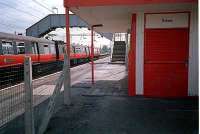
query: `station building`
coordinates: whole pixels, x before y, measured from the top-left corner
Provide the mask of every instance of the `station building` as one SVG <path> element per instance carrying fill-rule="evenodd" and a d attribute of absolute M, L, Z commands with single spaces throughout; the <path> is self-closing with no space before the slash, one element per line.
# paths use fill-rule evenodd
<path fill-rule="evenodd" d="M 128 59 L 128 92 L 130 96 L 140 95 L 145 96 L 166 98 L 170 97 L 177 98 L 181 97 L 198 96 L 198 0 L 64 0 L 67 15 L 68 14 L 68 9 L 87 22 L 90 26 L 98 24 L 104 25 L 95 29 L 96 31 L 101 32 L 122 33 L 126 33 L 129 35 L 126 42 L 130 51 L 127 51 Z M 66 21 L 68 18 L 66 14 L 66 16 Z M 68 28 L 69 28 L 68 24 L 66 23 Z"/>

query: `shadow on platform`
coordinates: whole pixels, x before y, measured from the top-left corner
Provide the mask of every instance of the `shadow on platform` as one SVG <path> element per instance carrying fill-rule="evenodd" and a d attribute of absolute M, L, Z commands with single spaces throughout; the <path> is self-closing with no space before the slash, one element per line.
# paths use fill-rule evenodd
<path fill-rule="evenodd" d="M 120 88 L 120 81 L 104 81 L 100 80 L 95 82 L 95 85 L 91 86 L 90 82 L 86 83 L 78 83 L 72 87 L 72 98 L 73 106 L 63 106 L 54 116 L 51 120 L 47 129 L 46 134 L 67 134 L 65 133 L 74 134 L 134 134 L 132 133 L 141 134 L 198 134 L 198 99 L 160 99 L 146 98 L 139 96 L 132 97 L 128 97 L 126 88 Z"/>
<path fill-rule="evenodd" d="M 134 134 L 132 133 L 141 134 L 198 134 L 198 99 L 194 98 L 188 99 L 169 99 L 147 98 L 141 96 L 129 97 L 127 91 L 127 76 L 123 77 L 114 77 L 118 74 L 121 74 L 121 70 L 116 73 L 112 72 L 112 78 L 117 78 L 114 80 L 109 78 L 106 80 L 102 80 L 103 75 L 96 80 L 94 85 L 91 85 L 91 81 L 87 79 L 72 86 L 71 90 L 72 96 L 72 106 L 67 106 L 63 105 L 63 92 L 61 93 L 56 106 L 56 111 L 49 123 L 48 128 L 45 134 L 115 134 Z M 24 114 L 14 120 L 0 132 L 2 134 L 18 133 L 23 134 L 24 132 Z M 43 116 L 49 100 L 49 97 L 47 99 L 35 107 L 34 111 L 36 132 Z M 43 97 L 47 94 L 44 94 L 36 97 Z"/>

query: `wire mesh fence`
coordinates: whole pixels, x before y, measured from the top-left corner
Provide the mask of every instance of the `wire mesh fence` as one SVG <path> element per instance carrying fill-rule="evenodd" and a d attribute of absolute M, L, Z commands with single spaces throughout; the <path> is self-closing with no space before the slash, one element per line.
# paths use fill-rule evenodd
<path fill-rule="evenodd" d="M 64 100 L 60 91 L 61 91 L 65 88 L 62 88 L 63 82 L 63 69 L 65 64 L 62 63 L 64 62 L 57 62 L 56 64 L 54 63 L 48 66 L 47 64 L 45 71 L 47 72 L 47 75 L 43 76 L 43 73 L 37 73 L 38 79 L 33 80 L 33 101 L 35 108 L 34 107 L 35 113 L 34 111 L 35 125 L 35 131 L 41 134 L 44 132 L 47 126 L 49 120 L 52 114 L 57 111 L 58 110 L 56 110 L 58 106 L 63 104 L 64 102 Z M 40 68 L 43 67 L 41 64 Z M 57 100 L 61 100 L 60 102 Z"/>
<path fill-rule="evenodd" d="M 24 67 L 23 65 L 13 65 L 15 66 L 3 67 L 5 68 L 0 68 L 0 127 L 4 126 L 5 124 L 14 119 L 18 116 L 24 112 L 24 75 L 23 71 Z"/>
<path fill-rule="evenodd" d="M 12 128 L 19 130 L 21 131 L 16 133 L 25 133 L 24 128 L 25 120 L 24 122 L 25 115 L 24 117 L 26 97 L 25 87 L 24 70 L 25 66 L 21 64 L 21 65 L 10 66 L 2 68 L 0 68 L 0 134 L 2 129 L 4 129 L 10 124 L 12 124 Z M 36 130 L 38 129 L 40 124 L 41 124 L 41 119 L 44 114 L 45 111 L 48 103 L 48 98 L 52 96 L 53 93 L 59 78 L 62 73 L 63 65 L 63 61 L 55 61 L 57 62 L 53 62 L 38 64 L 32 64 L 32 75 L 33 79 L 32 81 L 33 103 L 34 111 L 33 109 L 34 114 L 35 126 Z M 20 124 L 18 122 L 16 118 L 21 117 Z M 8 131 L 6 130 L 7 134 L 14 131 Z"/>
<path fill-rule="evenodd" d="M 33 104 L 35 107 L 35 111 L 34 115 L 36 119 L 37 117 L 39 120 L 35 121 L 36 130 L 37 130 L 41 122 L 40 119 L 43 115 L 44 111 L 46 108 L 47 103 L 44 102 L 49 100 L 46 100 L 52 95 L 57 82 L 63 68 L 63 63 L 62 61 L 58 61 L 56 62 L 49 63 L 43 64 L 39 64 L 35 66 L 34 65 L 32 66 L 34 71 L 33 72 L 33 77 L 35 77 L 33 81 L 32 80 L 33 92 Z M 42 103 L 46 104 L 46 105 L 40 104 Z"/>

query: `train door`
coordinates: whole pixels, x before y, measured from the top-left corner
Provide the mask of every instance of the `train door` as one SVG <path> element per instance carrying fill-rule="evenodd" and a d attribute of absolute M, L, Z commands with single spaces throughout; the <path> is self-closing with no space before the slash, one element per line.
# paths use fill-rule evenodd
<path fill-rule="evenodd" d="M 26 55 L 30 56 L 33 63 L 39 62 L 38 47 L 38 43 L 36 42 L 25 42 L 25 51 Z"/>
<path fill-rule="evenodd" d="M 56 61 L 57 59 L 56 51 L 55 44 L 53 43 L 51 44 L 49 44 L 50 53 L 51 59 L 52 61 Z"/>
<path fill-rule="evenodd" d="M 34 46 L 36 54 L 35 53 L 36 59 L 36 61 L 39 62 L 40 58 L 39 50 L 39 46 L 37 42 L 36 42 Z"/>
<path fill-rule="evenodd" d="M 56 48 L 56 52 L 57 60 L 64 60 L 64 51 L 65 53 L 64 46 L 64 42 L 56 41 L 55 44 Z"/>
<path fill-rule="evenodd" d="M 70 55 L 70 59 L 73 59 L 75 54 L 75 51 L 74 46 L 71 46 L 70 49 L 71 50 Z"/>
<path fill-rule="evenodd" d="M 64 60 L 64 53 L 67 53 L 65 52 L 65 48 L 64 44 L 60 44 L 59 47 L 60 60 Z M 71 56 L 71 53 L 70 54 Z M 69 58 L 70 58 L 70 57 L 69 56 Z"/>
<path fill-rule="evenodd" d="M 90 56 L 89 55 L 88 48 L 89 47 L 85 46 L 85 49 L 86 57 Z"/>
<path fill-rule="evenodd" d="M 57 61 L 59 59 L 59 55 L 60 55 L 58 42 L 56 40 L 55 44 L 56 56 Z"/>
<path fill-rule="evenodd" d="M 91 54 L 90 47 L 88 45 L 87 49 L 88 47 L 88 56 L 90 59 L 90 52 Z"/>
<path fill-rule="evenodd" d="M 50 51 L 48 44 L 43 43 L 39 43 L 41 44 L 38 44 L 39 48 L 39 60 L 40 64 L 42 62 L 49 62 L 51 58 Z"/>

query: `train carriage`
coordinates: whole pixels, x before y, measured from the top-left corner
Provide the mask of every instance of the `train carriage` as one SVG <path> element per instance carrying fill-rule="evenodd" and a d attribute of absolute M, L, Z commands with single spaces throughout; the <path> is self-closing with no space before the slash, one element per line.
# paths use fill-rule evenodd
<path fill-rule="evenodd" d="M 15 79 L 18 78 L 14 76 L 19 73 L 23 74 L 23 68 L 24 56 L 30 56 L 32 60 L 33 66 L 33 77 L 36 78 L 39 76 L 43 76 L 44 75 L 62 70 L 62 67 L 64 58 L 65 48 L 63 47 L 67 45 L 62 41 L 51 41 L 46 39 L 40 38 L 31 37 L 27 36 L 17 35 L 5 33 L 0 32 L 0 85 L 2 85 L 5 80 L 5 77 L 8 77 L 10 79 L 14 79 L 10 82 L 17 81 L 21 81 Z M 77 45 L 73 44 L 72 46 L 71 44 L 70 60 L 72 65 L 83 63 L 89 60 L 91 56 L 90 47 L 81 45 Z M 100 55 L 99 50 L 100 49 L 95 48 L 94 51 L 94 56 L 97 57 Z"/>
<path fill-rule="evenodd" d="M 33 63 L 45 63 L 57 61 L 63 61 L 64 57 L 64 45 L 65 45 L 63 41 L 52 41 L 41 38 L 37 38 L 25 36 L 9 34 L 0 32 L 0 68 L 12 65 L 22 64 L 24 59 L 25 54 L 26 55 L 31 57 Z M 77 45 L 73 44 L 71 47 L 70 58 L 71 60 L 78 59 L 89 59 L 91 54 L 90 51 L 90 47 L 81 45 Z M 97 57 L 100 55 L 99 50 L 98 48 L 94 48 L 94 56 Z"/>

